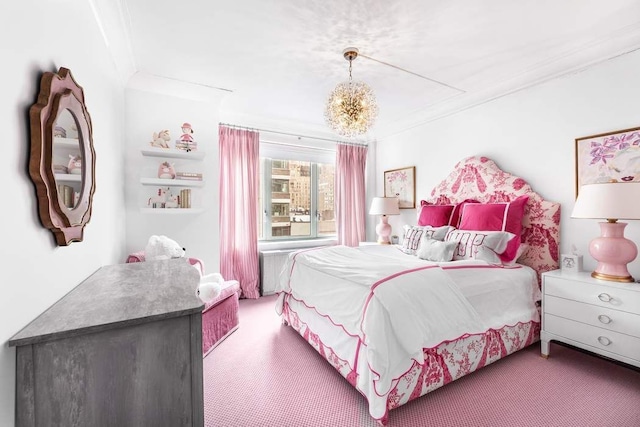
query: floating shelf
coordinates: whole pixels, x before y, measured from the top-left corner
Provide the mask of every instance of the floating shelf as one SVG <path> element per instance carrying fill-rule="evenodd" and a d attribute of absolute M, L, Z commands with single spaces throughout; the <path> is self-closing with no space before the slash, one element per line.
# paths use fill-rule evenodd
<path fill-rule="evenodd" d="M 187 152 L 182 150 L 166 148 L 167 149 L 160 148 L 151 147 L 140 150 L 144 156 L 185 159 L 198 160 L 203 159 L 205 155 L 205 151 L 198 150 Z"/>
<path fill-rule="evenodd" d="M 82 180 L 82 175 L 78 174 L 54 174 L 56 181 L 69 182 L 81 182 Z"/>
<path fill-rule="evenodd" d="M 54 144 L 57 146 L 73 148 L 78 149 L 80 148 L 79 143 L 79 139 L 75 138 L 54 137 Z"/>
<path fill-rule="evenodd" d="M 204 209 L 198 208 L 140 208 L 140 212 L 144 214 L 154 214 L 169 215 L 192 214 L 196 214 L 204 212 Z"/>
<path fill-rule="evenodd" d="M 173 179 L 147 178 L 141 178 L 139 182 L 143 185 L 163 186 L 182 187 L 200 187 L 204 186 L 204 180 L 195 180 Z"/>

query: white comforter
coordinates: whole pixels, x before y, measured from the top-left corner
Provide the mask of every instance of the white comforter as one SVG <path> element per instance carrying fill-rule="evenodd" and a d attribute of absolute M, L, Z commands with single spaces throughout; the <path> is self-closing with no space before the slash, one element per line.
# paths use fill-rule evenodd
<path fill-rule="evenodd" d="M 350 335 L 357 336 L 366 347 L 366 361 L 375 379 L 373 389 L 380 396 L 389 392 L 393 380 L 409 370 L 413 360 L 423 362 L 423 348 L 435 347 L 443 341 L 456 339 L 465 334 L 481 333 L 489 329 L 539 319 L 535 303 L 539 296 L 535 272 L 524 266 L 509 269 L 494 267 L 480 261 L 461 261 L 440 264 L 423 261 L 416 257 L 399 253 L 394 247 L 386 246 L 384 250 L 376 247 L 351 248 L 343 245 L 292 253 L 282 271 L 278 290 L 281 294 L 276 308 L 280 311 L 284 295 L 288 293 L 344 329 Z"/>

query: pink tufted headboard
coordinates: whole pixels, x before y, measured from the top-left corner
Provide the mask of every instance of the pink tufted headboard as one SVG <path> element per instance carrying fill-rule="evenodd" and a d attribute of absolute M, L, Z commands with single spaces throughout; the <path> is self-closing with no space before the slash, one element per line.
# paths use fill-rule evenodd
<path fill-rule="evenodd" d="M 527 193 L 529 197 L 523 220 L 523 227 L 522 241 L 528 244 L 528 250 L 524 253 L 519 262 L 532 268 L 537 271 L 539 280 L 542 272 L 557 269 L 559 265 L 559 240 L 560 204 L 544 200 L 540 195 L 533 191 L 529 184 L 523 179 L 503 171 L 491 160 L 485 157 L 469 157 L 456 164 L 450 175 L 433 189 L 427 201 L 431 203 L 444 204 L 455 204 L 470 199 L 476 200 L 483 203 L 507 202 Z"/>

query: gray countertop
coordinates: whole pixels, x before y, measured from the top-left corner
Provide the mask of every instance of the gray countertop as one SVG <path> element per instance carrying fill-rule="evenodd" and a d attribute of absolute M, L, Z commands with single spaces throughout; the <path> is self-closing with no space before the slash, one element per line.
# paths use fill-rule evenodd
<path fill-rule="evenodd" d="M 205 304 L 194 294 L 200 278 L 198 271 L 183 258 L 179 259 L 111 265 L 102 267 L 63 297 L 9 340 L 9 346 L 27 345 L 125 326 L 191 314 L 202 310 Z"/>

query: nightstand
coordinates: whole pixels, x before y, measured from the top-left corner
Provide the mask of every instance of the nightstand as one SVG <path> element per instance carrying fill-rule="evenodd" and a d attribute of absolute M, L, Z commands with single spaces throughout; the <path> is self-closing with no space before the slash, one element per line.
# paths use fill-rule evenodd
<path fill-rule="evenodd" d="M 591 277 L 589 272 L 564 272 L 556 270 L 542 274 L 542 313 L 541 352 L 544 357 L 549 357 L 550 341 L 557 341 L 566 343 L 621 362 L 640 367 L 640 283 L 621 283 L 598 280 Z"/>

